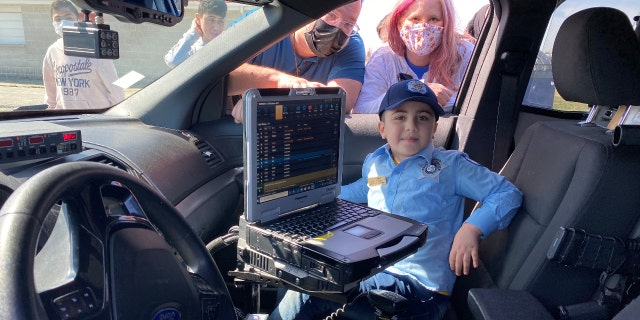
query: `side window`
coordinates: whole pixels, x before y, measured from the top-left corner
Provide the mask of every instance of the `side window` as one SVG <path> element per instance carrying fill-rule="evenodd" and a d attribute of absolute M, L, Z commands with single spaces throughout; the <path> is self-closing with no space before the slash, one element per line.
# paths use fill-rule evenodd
<path fill-rule="evenodd" d="M 564 20 L 574 13 L 592 7 L 614 7 L 626 13 L 634 27 L 637 28 L 637 23 L 634 19 L 640 12 L 640 3 L 636 0 L 620 0 L 616 1 L 606 0 L 593 0 L 589 1 L 579 0 L 567 0 L 557 7 L 552 16 L 541 46 L 536 59 L 523 101 L 523 105 L 545 109 L 550 109 L 568 112 L 588 112 L 590 107 L 584 104 L 565 101 L 557 92 L 553 81 L 552 70 L 552 49 L 558 29 Z"/>

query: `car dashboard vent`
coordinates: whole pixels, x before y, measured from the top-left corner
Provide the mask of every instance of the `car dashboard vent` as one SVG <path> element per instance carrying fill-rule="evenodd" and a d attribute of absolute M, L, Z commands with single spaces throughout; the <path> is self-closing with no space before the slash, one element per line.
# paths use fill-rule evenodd
<path fill-rule="evenodd" d="M 108 157 L 104 155 L 100 155 L 86 160 L 87 161 L 102 163 L 128 172 L 127 168 L 121 163 Z"/>
<path fill-rule="evenodd" d="M 210 145 L 205 141 L 197 139 L 193 141 L 195 145 L 198 149 L 210 168 L 214 168 L 222 163 L 223 159 L 217 150 Z"/>

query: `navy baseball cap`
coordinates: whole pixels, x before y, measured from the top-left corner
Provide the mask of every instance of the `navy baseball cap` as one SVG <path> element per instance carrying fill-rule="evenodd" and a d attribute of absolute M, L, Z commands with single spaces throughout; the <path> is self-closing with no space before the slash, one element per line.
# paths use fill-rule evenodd
<path fill-rule="evenodd" d="M 378 114 L 381 118 L 383 112 L 387 110 L 391 110 L 403 103 L 409 101 L 416 101 L 425 103 L 433 109 L 437 121 L 439 117 L 445 114 L 444 110 L 440 106 L 434 93 L 427 85 L 420 81 L 415 79 L 410 79 L 399 82 L 391 86 L 387 91 L 380 105 Z"/>

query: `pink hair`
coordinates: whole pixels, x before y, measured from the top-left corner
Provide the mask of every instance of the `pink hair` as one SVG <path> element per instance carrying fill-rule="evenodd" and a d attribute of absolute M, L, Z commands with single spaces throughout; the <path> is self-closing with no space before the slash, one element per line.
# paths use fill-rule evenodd
<path fill-rule="evenodd" d="M 442 41 L 439 47 L 430 53 L 431 57 L 427 82 L 437 82 L 449 88 L 457 90 L 459 88 L 454 88 L 454 83 L 453 79 L 458 72 L 462 62 L 463 56 L 459 51 L 459 47 L 463 41 L 464 36 L 455 31 L 455 13 L 451 0 L 439 0 L 443 9 L 442 15 L 443 19 L 443 29 Z M 398 25 L 401 17 L 410 5 L 419 0 L 399 0 L 389 17 L 388 39 L 389 47 L 398 55 L 404 57 L 406 52 L 406 46 L 399 34 Z"/>

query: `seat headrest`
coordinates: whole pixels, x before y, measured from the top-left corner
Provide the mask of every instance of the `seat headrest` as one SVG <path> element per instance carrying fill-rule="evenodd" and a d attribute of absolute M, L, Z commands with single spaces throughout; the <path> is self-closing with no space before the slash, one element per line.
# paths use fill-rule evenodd
<path fill-rule="evenodd" d="M 553 47 L 552 68 L 554 82 L 559 94 L 566 100 L 594 105 L 640 105 L 640 44 L 629 19 L 622 11 L 612 8 L 598 7 L 577 12 L 565 20 L 558 31 Z"/>

